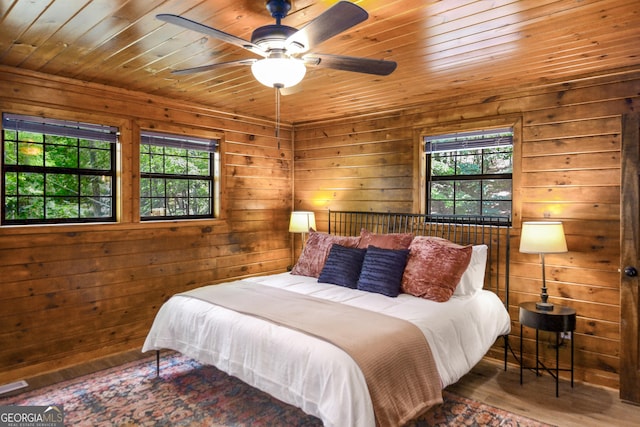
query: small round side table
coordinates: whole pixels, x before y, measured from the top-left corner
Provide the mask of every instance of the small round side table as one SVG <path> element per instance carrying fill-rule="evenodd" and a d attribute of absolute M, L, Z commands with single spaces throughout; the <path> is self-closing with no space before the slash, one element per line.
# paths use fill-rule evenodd
<path fill-rule="evenodd" d="M 573 389 L 574 383 L 574 332 L 576 324 L 576 313 L 575 309 L 568 307 L 555 304 L 553 310 L 541 310 L 536 308 L 536 302 L 524 302 L 519 305 L 520 339 L 520 383 L 522 386 L 523 380 L 523 369 L 535 369 L 536 375 L 540 376 L 539 367 L 545 370 L 556 380 L 556 397 L 559 397 L 559 371 L 571 371 L 571 386 Z M 548 368 L 543 362 L 539 360 L 539 330 L 554 332 L 556 333 L 556 361 L 555 368 Z M 524 366 L 524 362 L 522 357 L 523 351 L 523 326 L 525 326 L 536 329 L 536 362 L 535 367 L 530 367 Z M 561 341 L 560 338 L 562 333 L 568 333 L 570 342 L 571 360 L 570 368 L 561 369 L 559 363 L 559 350 Z"/>

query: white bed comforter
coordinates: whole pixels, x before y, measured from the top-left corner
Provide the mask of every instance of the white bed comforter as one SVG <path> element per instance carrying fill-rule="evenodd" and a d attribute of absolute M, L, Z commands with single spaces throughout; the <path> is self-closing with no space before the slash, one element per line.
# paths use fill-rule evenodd
<path fill-rule="evenodd" d="M 319 417 L 326 426 L 354 426 L 370 427 L 375 425 L 373 409 L 364 377 L 355 362 L 345 352 L 329 343 L 308 335 L 254 317 L 248 316 L 193 298 L 175 295 L 162 306 L 143 345 L 142 351 L 172 349 L 206 364 L 210 364 L 283 401 L 299 407 L 307 413 Z M 245 280 L 344 303 L 407 320 L 417 325 L 424 333 L 430 345 L 442 382 L 442 388 L 457 381 L 480 360 L 499 336 L 510 331 L 510 318 L 502 303 L 493 292 L 480 291 L 471 296 L 454 297 L 445 303 L 438 303 L 404 294 L 395 298 L 318 282 L 314 278 L 283 273 L 274 275 L 250 278 Z"/>

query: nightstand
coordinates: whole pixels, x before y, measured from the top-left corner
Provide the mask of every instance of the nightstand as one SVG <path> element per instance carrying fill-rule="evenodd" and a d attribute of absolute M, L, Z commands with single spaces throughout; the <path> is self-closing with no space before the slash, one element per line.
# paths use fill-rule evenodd
<path fill-rule="evenodd" d="M 540 375 L 539 369 L 541 368 L 547 371 L 556 380 L 556 397 L 559 397 L 559 371 L 571 371 L 571 386 L 573 389 L 574 383 L 574 332 L 576 324 L 576 313 L 575 309 L 568 307 L 555 304 L 553 310 L 540 310 L 536 308 L 536 302 L 524 302 L 519 305 L 520 339 L 520 383 L 522 386 L 523 380 L 523 369 L 535 369 L 536 375 Z M 556 332 L 556 361 L 555 368 L 547 368 L 539 358 L 539 330 L 552 332 Z M 523 351 L 523 326 L 525 326 L 536 329 L 536 362 L 535 367 L 530 367 L 524 366 L 524 362 L 522 357 Z M 559 363 L 559 353 L 561 341 L 561 334 L 568 333 L 570 342 L 571 360 L 570 368 L 561 369 Z"/>

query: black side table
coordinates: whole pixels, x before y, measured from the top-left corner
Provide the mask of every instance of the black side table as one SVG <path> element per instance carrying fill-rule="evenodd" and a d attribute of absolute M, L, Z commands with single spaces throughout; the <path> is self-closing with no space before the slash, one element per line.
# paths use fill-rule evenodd
<path fill-rule="evenodd" d="M 540 367 L 548 372 L 556 380 L 556 397 L 559 397 L 559 371 L 571 371 L 571 386 L 573 389 L 574 383 L 574 332 L 576 324 L 576 313 L 575 309 L 564 306 L 554 305 L 554 309 L 550 311 L 536 309 L 536 302 L 524 302 L 519 305 L 520 339 L 520 383 L 522 386 L 523 380 L 523 369 L 535 369 L 536 375 L 540 376 L 539 369 Z M 554 332 L 556 333 L 556 362 L 555 369 L 546 367 L 539 359 L 539 330 Z M 535 367 L 526 367 L 522 358 L 523 348 L 523 326 L 525 326 L 536 329 L 536 363 Z M 571 362 L 570 369 L 560 369 L 559 364 L 559 353 L 561 333 L 569 333 L 569 339 L 571 343 Z"/>

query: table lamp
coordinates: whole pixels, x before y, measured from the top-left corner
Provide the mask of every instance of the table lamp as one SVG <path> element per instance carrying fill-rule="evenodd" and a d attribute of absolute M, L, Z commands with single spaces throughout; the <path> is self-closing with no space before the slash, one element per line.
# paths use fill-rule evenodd
<path fill-rule="evenodd" d="M 290 219 L 289 232 L 296 233 L 302 233 L 302 246 L 304 247 L 306 233 L 308 233 L 310 228 L 316 229 L 315 217 L 314 212 L 308 211 L 292 211 Z"/>
<path fill-rule="evenodd" d="M 541 301 L 536 303 L 536 308 L 540 310 L 553 311 L 553 304 L 548 302 L 548 295 L 546 285 L 544 255 L 550 253 L 562 253 L 567 252 L 567 247 L 562 222 L 523 222 L 522 227 L 519 252 L 524 253 L 536 253 L 540 255 L 542 270 L 542 278 Z"/>

